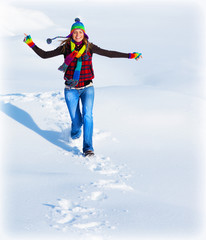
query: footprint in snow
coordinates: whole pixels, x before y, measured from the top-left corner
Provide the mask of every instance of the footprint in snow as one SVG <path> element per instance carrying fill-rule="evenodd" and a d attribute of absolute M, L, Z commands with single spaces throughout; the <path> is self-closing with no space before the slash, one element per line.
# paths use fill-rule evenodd
<path fill-rule="evenodd" d="M 95 231 L 96 232 L 102 230 L 106 228 L 112 228 L 109 224 L 109 223 L 104 220 L 104 216 L 103 212 L 98 209 L 96 209 L 92 207 L 86 207 L 79 203 L 75 203 L 70 200 L 66 199 L 58 199 L 56 204 L 43 204 L 48 207 L 49 207 L 50 211 L 47 217 L 50 222 L 50 227 L 60 230 L 62 230 L 63 232 L 70 231 L 76 232 L 77 230 L 81 232 Z M 97 200 L 100 196 L 102 194 L 98 193 L 94 193 L 90 196 L 93 200 Z"/>

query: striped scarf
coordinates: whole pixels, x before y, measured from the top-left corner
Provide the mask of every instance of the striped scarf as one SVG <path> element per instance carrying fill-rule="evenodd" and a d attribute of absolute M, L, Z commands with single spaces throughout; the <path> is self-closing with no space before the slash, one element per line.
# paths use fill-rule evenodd
<path fill-rule="evenodd" d="M 74 59 L 75 58 L 77 58 L 77 64 L 73 75 L 73 79 L 67 79 L 66 77 L 66 84 L 73 87 L 77 85 L 79 81 L 81 69 L 82 67 L 82 57 L 81 57 L 83 53 L 84 53 L 86 49 L 86 45 L 83 45 L 81 49 L 78 51 L 75 50 L 76 45 L 75 44 L 72 39 L 71 43 L 70 41 L 71 49 L 71 53 L 67 56 L 66 57 L 64 63 L 57 69 L 64 72 L 65 72 L 70 64 Z"/>

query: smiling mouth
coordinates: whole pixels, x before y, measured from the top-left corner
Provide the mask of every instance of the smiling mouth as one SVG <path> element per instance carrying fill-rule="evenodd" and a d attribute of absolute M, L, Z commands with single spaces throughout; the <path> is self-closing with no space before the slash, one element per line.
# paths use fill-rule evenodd
<path fill-rule="evenodd" d="M 75 38 L 76 41 L 78 41 L 82 40 L 82 38 Z"/>

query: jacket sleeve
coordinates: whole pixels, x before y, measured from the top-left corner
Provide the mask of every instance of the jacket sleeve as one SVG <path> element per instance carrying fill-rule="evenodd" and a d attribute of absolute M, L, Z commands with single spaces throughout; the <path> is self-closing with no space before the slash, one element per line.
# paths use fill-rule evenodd
<path fill-rule="evenodd" d="M 57 56 L 63 54 L 62 50 L 62 46 L 59 47 L 53 50 L 49 51 L 45 51 L 35 45 L 33 48 L 32 48 L 35 53 L 42 58 L 45 59 Z"/>
<path fill-rule="evenodd" d="M 124 53 L 115 51 L 107 50 L 101 48 L 97 46 L 92 43 L 91 44 L 92 53 L 96 53 L 96 54 L 112 58 L 129 58 L 129 53 Z"/>

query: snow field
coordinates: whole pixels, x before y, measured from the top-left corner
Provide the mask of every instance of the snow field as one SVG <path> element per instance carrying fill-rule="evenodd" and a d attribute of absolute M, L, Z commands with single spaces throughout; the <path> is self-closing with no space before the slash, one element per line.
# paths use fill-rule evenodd
<path fill-rule="evenodd" d="M 126 165 L 120 165 L 114 164 L 110 158 L 98 155 L 92 158 L 87 158 L 83 157 L 81 152 L 82 144 L 82 138 L 75 140 L 70 139 L 70 128 L 68 115 L 62 92 L 48 92 L 44 93 L 14 94 L 3 96 L 2 109 L 5 113 L 19 123 L 33 131 L 51 143 L 55 145 L 59 156 L 64 156 L 69 159 L 72 159 L 73 163 L 83 166 L 90 171 L 100 175 L 100 180 L 91 182 L 88 184 L 79 185 L 79 203 L 70 199 L 65 199 L 61 198 L 51 201 L 53 203 L 44 203 L 43 205 L 47 207 L 48 212 L 46 218 L 51 228 L 64 232 L 79 232 L 82 234 L 89 232 L 102 232 L 106 229 L 115 229 L 115 227 L 108 221 L 103 209 L 99 208 L 100 203 L 97 208 L 84 206 L 88 204 L 92 206 L 94 201 L 100 202 L 109 199 L 107 190 L 116 190 L 125 192 L 134 190 L 126 182 L 130 175 L 127 171 Z M 97 143 L 111 138 L 111 133 L 99 130 L 94 128 L 94 142 Z M 29 114 L 32 106 L 32 116 Z M 112 141 L 117 141 L 113 137 Z M 22 106 L 24 110 L 20 108 Z"/>
<path fill-rule="evenodd" d="M 157 92 L 152 89 L 145 89 L 121 87 L 111 88 L 96 88 L 96 104 L 94 110 L 94 144 L 96 151 L 96 158 L 86 158 L 82 156 L 82 138 L 75 140 L 70 139 L 70 121 L 63 95 L 63 91 L 58 91 L 35 93 L 9 94 L 1 96 L 1 108 L 4 120 L 9 124 L 10 130 L 16 132 L 19 127 L 26 136 L 16 136 L 23 145 L 27 147 L 29 152 L 34 148 L 43 149 L 29 156 L 29 164 L 24 160 L 28 158 L 17 158 L 14 163 L 12 154 L 7 156 L 5 167 L 12 190 L 16 186 L 16 190 L 12 193 L 19 201 L 21 212 L 25 215 L 15 231 L 33 232 L 38 226 L 39 233 L 49 232 L 55 235 L 56 231 L 66 236 L 88 238 L 112 239 L 120 235 L 133 237 L 141 232 L 145 238 L 145 229 L 149 228 L 151 232 L 158 234 L 163 225 L 166 232 L 174 231 L 186 233 L 190 226 L 191 234 L 195 232 L 200 215 L 197 209 L 200 199 L 197 176 L 201 165 L 201 149 L 200 140 L 201 117 L 200 110 L 206 103 L 200 99 L 175 93 L 162 91 Z M 36 196 L 28 202 L 18 194 L 31 186 L 39 192 L 41 196 Z M 37 210 L 26 213 L 26 209 L 33 206 Z M 19 156 L 18 143 L 13 150 Z M 15 185 L 19 182 L 23 186 L 22 191 Z M 40 224 L 35 223 L 35 218 L 41 218 Z M 147 95 L 152 97 L 153 101 L 148 101 Z M 16 216 L 20 213 L 13 209 Z M 22 184 L 26 178 L 28 183 Z M 36 182 L 37 176 L 42 177 Z M 15 229 L 10 222 L 10 228 Z M 13 223 L 12 216 L 8 217 Z M 108 113 L 109 119 L 104 117 Z M 127 97 L 121 98 L 126 93 Z M 97 127 L 101 126 L 101 130 Z M 186 217 L 187 221 L 183 221 Z"/>

